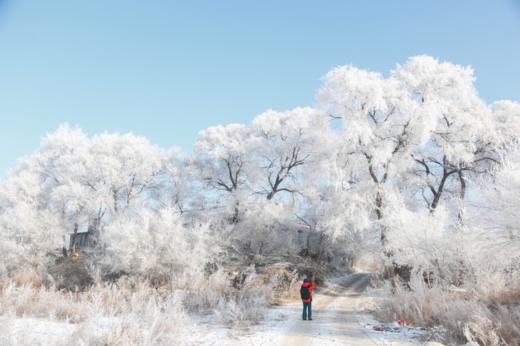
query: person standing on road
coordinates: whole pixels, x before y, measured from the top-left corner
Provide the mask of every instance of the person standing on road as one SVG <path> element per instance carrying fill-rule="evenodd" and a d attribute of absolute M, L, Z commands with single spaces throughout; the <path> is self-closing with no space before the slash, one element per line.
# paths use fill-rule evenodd
<path fill-rule="evenodd" d="M 306 278 L 303 282 L 302 287 L 301 285 L 300 293 L 303 304 L 303 310 L 302 319 L 306 321 L 308 316 L 308 320 L 312 320 L 312 292 L 316 287 L 314 283 L 308 278 Z"/>

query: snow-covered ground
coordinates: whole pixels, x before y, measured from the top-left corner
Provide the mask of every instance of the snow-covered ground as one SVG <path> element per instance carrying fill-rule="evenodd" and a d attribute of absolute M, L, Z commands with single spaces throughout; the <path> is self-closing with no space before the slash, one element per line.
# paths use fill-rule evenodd
<path fill-rule="evenodd" d="M 370 281 L 370 274 L 358 273 L 333 280 L 325 288 L 318 288 L 314 296 L 313 307 L 313 321 L 301 321 L 301 302 L 296 302 L 273 307 L 267 312 L 266 319 L 258 325 L 246 327 L 226 327 L 214 322 L 210 319 L 200 320 L 195 324 L 187 327 L 186 333 L 179 338 L 179 345 L 253 345 L 257 346 L 278 345 L 350 345 L 354 346 L 383 345 L 421 345 L 421 333 L 409 328 L 397 328 L 391 331 L 375 331 L 373 327 L 380 324 L 373 319 L 368 311 L 373 303 L 373 298 L 361 295 Z M 80 326 L 68 323 L 51 321 L 32 317 L 4 318 L 2 322 L 0 342 L 4 345 L 66 345 L 74 340 L 74 334 Z M 110 329 L 110 321 L 98 321 L 88 328 Z"/>
<path fill-rule="evenodd" d="M 0 319 L 0 333 L 0 345 L 40 345 L 44 346 L 51 345 L 61 345 L 73 334 L 77 327 L 76 325 L 64 322 L 50 321 L 46 319 L 30 317 L 14 318 L 9 318 L 5 317 Z"/>
<path fill-rule="evenodd" d="M 399 332 L 377 332 L 373 330 L 373 326 L 378 324 L 365 309 L 367 301 L 371 299 L 360 295 L 369 283 L 370 278 L 369 274 L 358 273 L 335 280 L 324 289 L 318 289 L 314 296 L 313 303 L 313 321 L 301 321 L 301 303 L 297 302 L 277 307 L 271 309 L 265 322 L 250 329 L 246 335 L 238 336 L 236 340 L 223 340 L 222 345 L 254 345 L 258 346 L 277 345 L 350 345 L 354 346 L 383 345 L 420 345 L 419 335 L 408 329 L 404 329 Z"/>

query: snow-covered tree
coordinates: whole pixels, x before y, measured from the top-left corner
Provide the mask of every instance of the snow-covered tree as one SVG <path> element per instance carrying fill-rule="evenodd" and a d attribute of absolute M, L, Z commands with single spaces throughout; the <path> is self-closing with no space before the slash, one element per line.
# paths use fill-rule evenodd
<path fill-rule="evenodd" d="M 450 197 L 454 200 L 463 200 L 471 179 L 490 171 L 497 160 L 496 152 L 505 138 L 513 136 L 513 130 L 519 126 L 514 112 L 518 112 L 516 103 L 504 102 L 498 103 L 490 107 L 479 97 L 474 86 L 473 69 L 439 61 L 429 56 L 418 56 L 409 59 L 404 65 L 398 65 L 387 79 L 378 73 L 361 70 L 352 66 L 341 66 L 330 71 L 324 78 L 324 84 L 318 95 L 319 104 L 331 119 L 339 119 L 342 125 L 341 132 L 342 139 L 335 165 L 341 167 L 350 193 L 356 192 L 372 200 L 373 209 L 376 219 L 381 226 L 381 240 L 385 245 L 386 231 L 384 219 L 385 203 L 394 199 L 390 195 L 404 193 L 410 197 L 406 202 L 409 207 L 418 208 L 422 201 L 432 213 L 444 198 Z M 507 126 L 500 124 L 507 120 Z"/>
<path fill-rule="evenodd" d="M 158 175 L 157 184 L 153 189 L 150 189 L 150 197 L 153 202 L 153 209 L 157 210 L 163 208 L 171 208 L 181 215 L 191 208 L 191 204 L 194 203 L 194 195 L 197 188 L 194 183 L 195 177 L 192 167 L 188 159 L 183 156 L 181 151 L 177 148 L 173 148 L 163 153 L 162 162 L 162 166 Z"/>
<path fill-rule="evenodd" d="M 237 222 L 239 217 L 241 199 L 245 199 L 247 196 L 248 166 L 251 160 L 249 149 L 250 131 L 245 125 L 237 124 L 232 124 L 225 126 L 219 126 L 211 127 L 200 132 L 199 137 L 195 145 L 196 151 L 196 156 L 194 163 L 200 177 L 207 185 L 217 192 L 217 203 L 224 196 L 224 203 L 233 208 L 232 222 Z"/>
<path fill-rule="evenodd" d="M 416 104 L 417 112 L 426 115 L 433 123 L 427 141 L 413 149 L 412 156 L 417 165 L 415 172 L 421 196 L 430 210 L 434 211 L 448 191 L 457 191 L 457 197 L 464 199 L 470 177 L 487 172 L 496 160 L 495 150 L 501 140 L 495 131 L 492 113 L 487 105 L 480 99 L 474 86 L 473 69 L 437 60 L 427 56 L 420 56 L 409 59 L 405 65 L 398 66 L 393 75 L 405 85 L 411 98 Z"/>
<path fill-rule="evenodd" d="M 85 217 L 99 223 L 103 217 L 109 218 L 132 207 L 139 208 L 147 203 L 150 192 L 158 187 L 158 181 L 163 159 L 163 151 L 152 145 L 144 138 L 129 134 L 102 134 L 89 138 L 79 129 L 72 129 L 67 126 L 62 126 L 55 132 L 46 137 L 40 150 L 34 154 L 34 173 L 40 176 L 45 185 L 49 202 L 73 223 L 79 221 L 74 219 Z"/>
<path fill-rule="evenodd" d="M 155 279 L 168 278 L 173 275 L 194 273 L 203 269 L 205 259 L 204 252 L 198 252 L 197 247 L 205 246 L 200 242 L 205 230 L 205 225 L 201 225 L 195 228 L 190 228 L 177 210 L 165 207 L 156 211 L 143 209 L 132 215 L 119 215 L 106 226 L 100 240 L 105 244 L 104 254 L 96 263 L 101 266 L 104 273 L 123 273 L 143 276 Z"/>
<path fill-rule="evenodd" d="M 1 204 L 4 210 L 2 223 L 3 235 L 20 252 L 26 251 L 34 255 L 42 264 L 44 256 L 63 246 L 63 236 L 74 230 L 76 224 L 82 224 L 98 231 L 120 215 L 135 213 L 156 205 L 150 200 L 151 192 L 158 187 L 158 175 L 162 166 L 163 154 L 161 150 L 150 144 L 146 139 L 132 135 L 104 134 L 89 138 L 79 129 L 65 125 L 44 138 L 40 149 L 21 161 L 17 168 L 2 186 L 1 193 Z"/>
<path fill-rule="evenodd" d="M 321 158 L 324 140 L 327 132 L 327 125 L 319 111 L 308 108 L 298 108 L 284 112 L 269 110 L 255 118 L 252 125 L 253 137 L 251 147 L 258 165 L 255 176 L 258 188 L 256 192 L 265 195 L 268 201 L 283 192 L 292 196 L 303 193 L 303 182 L 298 178 L 302 172 L 302 166 L 318 162 Z"/>
<path fill-rule="evenodd" d="M 479 211 L 480 221 L 485 221 L 479 225 L 485 227 L 498 238 L 502 239 L 502 243 L 515 243 L 520 246 L 520 221 L 517 216 L 520 205 L 520 144 L 516 141 L 511 143 L 501 152 L 502 156 L 500 164 L 495 171 L 492 178 L 482 180 L 482 200 L 478 201 L 477 206 L 486 211 L 484 215 Z M 478 222 L 475 226 L 479 226 Z"/>
<path fill-rule="evenodd" d="M 501 140 L 501 146 L 509 146 L 511 142 L 517 139 L 520 132 L 520 103 L 506 100 L 494 102 L 491 106 L 492 114 L 495 129 L 499 140 Z"/>
<path fill-rule="evenodd" d="M 332 70 L 324 78 L 324 84 L 318 95 L 319 104 L 331 118 L 342 120 L 342 139 L 339 160 L 343 161 L 343 166 L 351 166 L 350 176 L 345 178 L 348 182 L 362 188 L 359 193 L 370 199 L 378 222 L 382 222 L 384 208 L 385 194 L 391 193 L 396 178 L 411 165 L 410 153 L 417 144 L 423 140 L 423 135 L 427 131 L 428 122 L 420 121 L 416 115 L 416 106 L 399 80 L 392 77 L 386 79 L 378 73 L 361 70 L 352 66 L 342 66 Z M 382 226 L 380 235 L 382 243 L 386 243 L 385 230 Z"/>
<path fill-rule="evenodd" d="M 162 166 L 163 153 L 158 147 L 151 145 L 147 139 L 130 134 L 104 134 L 93 137 L 89 152 L 92 160 L 92 166 L 87 169 L 88 174 L 84 178 L 84 184 L 94 191 L 103 203 L 102 207 L 113 214 L 124 211 L 132 207 L 139 207 L 147 203 L 148 193 L 158 187 L 158 181 Z"/>
<path fill-rule="evenodd" d="M 453 237 L 466 237 L 468 229 L 475 228 L 461 212 L 471 204 L 470 197 L 480 196 L 504 223 L 494 222 L 501 229 L 500 238 L 515 240 L 515 201 L 516 148 L 509 143 L 515 140 L 520 129 L 520 104 L 503 100 L 489 105 L 479 97 L 474 85 L 473 69 L 418 55 L 385 76 L 351 66 L 337 67 L 328 73 L 318 94 L 317 106 L 281 111 L 268 110 L 255 118 L 251 125 L 235 124 L 211 127 L 200 132 L 193 155 L 185 157 L 177 150 L 164 150 L 153 145 L 147 139 L 131 134 L 103 134 L 88 136 L 78 128 L 63 126 L 45 137 L 40 148 L 22 160 L 0 187 L 0 252 L 0 271 L 10 271 L 21 263 L 34 264 L 62 245 L 62 237 L 80 223 L 94 228 L 101 243 L 96 261 L 110 266 L 109 270 L 142 274 L 156 269 L 156 275 L 167 275 L 169 269 L 187 263 L 182 255 L 194 250 L 200 233 L 231 259 L 237 252 L 252 263 L 255 256 L 295 255 L 290 231 L 304 228 L 323 237 L 327 256 L 334 253 L 352 257 L 357 252 L 384 253 L 397 263 L 411 265 L 416 256 L 424 255 L 423 267 L 437 268 L 441 257 L 450 261 L 460 249 Z M 474 238 L 465 238 L 465 249 L 478 243 L 475 232 Z"/>

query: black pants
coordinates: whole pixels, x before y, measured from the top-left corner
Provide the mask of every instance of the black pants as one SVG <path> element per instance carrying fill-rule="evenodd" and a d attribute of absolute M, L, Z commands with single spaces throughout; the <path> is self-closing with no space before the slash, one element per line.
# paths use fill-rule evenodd
<path fill-rule="evenodd" d="M 310 302 L 303 302 L 303 312 L 302 316 L 303 320 L 306 320 L 308 315 L 308 319 L 311 320 L 312 318 L 312 301 Z"/>

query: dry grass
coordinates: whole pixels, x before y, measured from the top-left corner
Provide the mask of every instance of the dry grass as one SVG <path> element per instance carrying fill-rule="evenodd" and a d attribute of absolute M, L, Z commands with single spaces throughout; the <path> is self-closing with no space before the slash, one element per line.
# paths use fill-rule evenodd
<path fill-rule="evenodd" d="M 63 345 L 171 345 L 173 341 L 181 337 L 189 326 L 189 320 L 184 312 L 181 295 L 176 292 L 166 295 L 145 283 L 121 282 L 116 285 L 98 285 L 84 292 L 66 292 L 44 287 L 34 287 L 27 284 L 19 286 L 13 282 L 4 286 L 0 291 L 0 316 L 13 320 L 30 317 L 43 321 L 53 322 L 58 321 L 76 325 L 75 331 L 63 341 Z M 1 340 L 3 344 L 23 342 L 26 336 L 16 334 L 13 339 Z"/>
<path fill-rule="evenodd" d="M 260 284 L 261 280 L 256 274 L 249 274 L 239 288 L 233 287 L 230 276 L 221 270 L 219 270 L 207 278 L 201 277 L 196 277 L 190 286 L 185 292 L 184 305 L 188 311 L 199 313 L 213 313 L 223 323 L 237 324 L 252 323 L 258 323 L 263 317 L 264 311 L 268 304 L 271 293 L 267 286 Z"/>
<path fill-rule="evenodd" d="M 84 292 L 75 292 L 59 291 L 51 287 L 47 288 L 43 286 L 37 287 L 27 284 L 20 286 L 13 282 L 0 288 L 0 315 L 10 314 L 16 316 L 22 316 L 27 315 L 48 318 L 52 320 L 65 321 L 73 323 L 80 323 L 86 321 L 93 313 L 111 317 L 125 312 L 127 306 L 138 305 L 151 299 L 162 300 L 166 299 L 156 290 L 145 283 L 138 284 L 122 283 L 115 285 L 97 285 Z"/>
<path fill-rule="evenodd" d="M 80 324 L 76 330 L 63 344 L 94 345 L 168 345 L 177 344 L 185 338 L 190 329 L 190 322 L 182 308 L 182 303 L 174 296 L 167 299 L 159 299 L 155 296 L 142 296 L 133 298 L 138 300 L 131 308 L 113 315 L 93 314 L 94 318 L 90 318 Z"/>
<path fill-rule="evenodd" d="M 150 277 L 125 276 L 114 282 L 105 282 L 100 274 L 92 270 L 90 274 L 96 284 L 81 291 L 58 290 L 50 279 L 36 270 L 18 271 L 10 277 L 0 275 L 0 325 L 0 341 L 1 345 L 40 343 L 38 333 L 24 334 L 23 329 L 37 324 L 39 330 L 48 325 L 52 331 L 61 331 L 59 339 L 50 344 L 77 345 L 172 345 L 195 344 L 200 327 L 194 320 L 209 318 L 227 326 L 243 326 L 257 323 L 263 319 L 267 306 L 283 299 L 299 299 L 299 289 L 300 277 L 292 265 L 279 263 L 264 266 L 259 274 L 253 266 L 246 268 L 236 268 L 237 272 L 219 270 L 208 276 L 201 272 L 179 273 L 174 276 Z"/>
<path fill-rule="evenodd" d="M 392 321 L 403 319 L 414 325 L 431 327 L 440 325 L 446 328 L 447 332 L 445 342 L 463 342 L 472 341 L 482 345 L 498 346 L 503 345 L 515 345 L 520 344 L 520 300 L 517 300 L 520 291 L 514 291 L 510 282 L 505 286 L 500 286 L 500 281 L 495 281 L 494 286 L 487 286 L 485 282 L 476 289 L 456 289 L 438 284 L 430 288 L 421 280 L 415 276 L 411 283 L 412 291 L 401 288 L 394 289 L 393 295 L 390 288 L 386 291 L 390 298 L 384 299 L 376 311 L 378 317 L 384 320 Z"/>
<path fill-rule="evenodd" d="M 73 333 L 67 337 L 63 344 L 90 345 L 169 345 L 183 343 L 179 340 L 191 337 L 193 333 L 189 332 L 194 325 L 191 321 L 190 315 L 212 314 L 223 324 L 243 324 L 256 323 L 261 320 L 270 297 L 270 293 L 266 286 L 259 285 L 257 276 L 249 275 L 240 289 L 232 287 L 228 274 L 219 271 L 210 276 L 196 275 L 189 278 L 170 279 L 168 283 L 160 287 L 155 287 L 146 281 L 140 281 L 136 278 L 120 280 L 113 284 L 98 284 L 80 292 L 69 292 L 45 286 L 33 275 L 24 275 L 15 280 L 4 279 L 0 285 L 0 317 L 13 321 L 30 317 L 42 321 L 57 322 L 75 326 Z M 0 339 L 0 344 L 32 343 L 22 335 L 16 334 L 13 339 Z"/>

